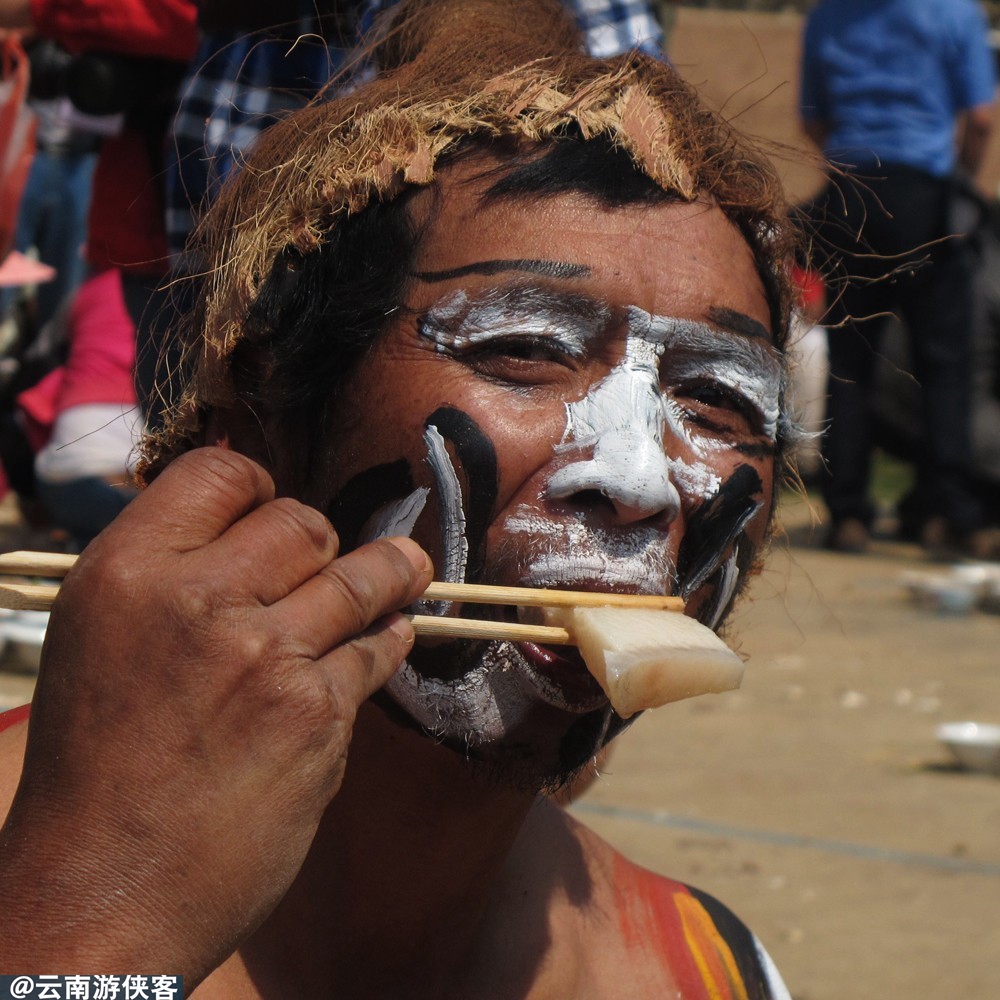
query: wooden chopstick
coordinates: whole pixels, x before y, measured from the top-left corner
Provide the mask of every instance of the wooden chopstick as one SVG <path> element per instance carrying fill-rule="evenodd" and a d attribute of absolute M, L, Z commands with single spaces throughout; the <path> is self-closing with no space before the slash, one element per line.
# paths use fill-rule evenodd
<path fill-rule="evenodd" d="M 605 607 L 610 606 L 666 610 L 682 612 L 684 608 L 683 598 L 661 595 L 645 595 L 619 594 L 549 589 L 542 589 L 439 582 L 432 582 L 423 595 L 423 599 L 481 603 L 527 607 Z"/>
<path fill-rule="evenodd" d="M 0 608 L 15 610 L 46 611 L 50 609 L 59 591 L 58 585 L 48 584 L 9 583 L 0 585 Z"/>
<path fill-rule="evenodd" d="M 481 639 L 500 639 L 564 645 L 575 643 L 569 631 L 560 627 L 472 619 L 441 617 L 422 615 L 408 615 L 417 635 Z"/>
<path fill-rule="evenodd" d="M 422 596 L 426 600 L 541 607 L 596 607 L 607 606 L 658 609 L 683 612 L 682 598 L 660 595 L 633 595 L 436 582 L 432 582 Z M 569 644 L 573 641 L 568 631 L 560 627 L 422 615 L 411 615 L 416 634 L 452 637 L 491 638 L 559 644 Z M 76 561 L 77 556 L 69 554 L 21 551 L 0 554 L 0 574 L 17 575 L 57 579 L 66 575 Z M 0 607 L 16 610 L 49 610 L 59 590 L 59 584 L 12 583 L 0 584 Z"/>
<path fill-rule="evenodd" d="M 408 615 L 417 634 L 446 637 L 489 638 L 557 644 L 573 644 L 568 630 L 559 627 L 527 625 L 516 623 L 422 615 Z M 60 588 L 56 584 L 6 583 L 0 585 L 0 608 L 23 611 L 50 611 Z"/>
<path fill-rule="evenodd" d="M 0 573 L 14 575 L 35 576 L 51 578 L 63 578 L 75 563 L 78 557 L 73 554 L 55 553 L 36 551 L 16 551 L 0 554 Z"/>
<path fill-rule="evenodd" d="M 422 597 L 427 600 L 452 601 L 520 606 L 567 606 L 590 607 L 613 606 L 683 611 L 684 603 L 682 598 L 663 595 L 634 595 L 562 590 L 437 582 L 432 582 Z M 72 554 L 23 551 L 0 553 L 0 574 L 61 578 L 72 568 L 78 557 Z"/>

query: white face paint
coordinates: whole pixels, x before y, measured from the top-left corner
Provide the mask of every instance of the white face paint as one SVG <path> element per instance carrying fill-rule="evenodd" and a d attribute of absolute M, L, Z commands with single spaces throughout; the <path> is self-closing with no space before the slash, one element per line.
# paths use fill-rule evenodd
<path fill-rule="evenodd" d="M 488 343 L 511 339 L 527 342 L 540 339 L 571 357 L 582 358 L 591 344 L 607 326 L 609 309 L 582 296 L 556 295 L 535 287 L 518 287 L 493 289 L 471 301 L 461 289 L 443 298 L 426 313 L 419 327 L 420 336 L 433 342 L 436 350 L 442 353 L 457 354 Z"/>
<path fill-rule="evenodd" d="M 567 405 L 567 427 L 559 452 L 592 454 L 561 467 L 549 480 L 548 493 L 559 500 L 589 490 L 598 490 L 634 521 L 662 512 L 675 517 L 680 508 L 680 491 L 708 499 L 716 494 L 722 482 L 709 461 L 683 462 L 668 457 L 663 442 L 668 432 L 707 459 L 722 443 L 710 435 L 701 434 L 688 418 L 682 400 L 692 386 L 729 397 L 731 404 L 752 413 L 761 433 L 773 442 L 776 438 L 783 369 L 772 349 L 741 337 L 725 334 L 705 324 L 652 315 L 634 306 L 628 310 L 628 335 L 624 359 L 581 400 Z"/>
<path fill-rule="evenodd" d="M 719 625 L 724 614 L 736 593 L 740 578 L 740 573 L 735 552 L 719 566 L 718 580 L 710 605 L 700 617 L 703 623 L 709 628 L 714 629 Z"/>
<path fill-rule="evenodd" d="M 598 579 L 604 587 L 643 593 L 664 593 L 673 586 L 675 571 L 667 540 L 661 528 L 638 524 L 627 531 L 608 531 L 588 525 L 584 512 L 577 512 L 573 520 L 559 521 L 547 518 L 530 508 L 522 507 L 504 522 L 503 535 L 520 536 L 519 550 L 527 554 L 523 585 L 543 588 L 572 589 Z"/>
<path fill-rule="evenodd" d="M 417 520 L 425 505 L 430 490 L 424 486 L 415 490 L 409 495 L 401 500 L 387 504 L 370 517 L 359 534 L 358 544 L 363 544 L 381 538 L 393 536 L 407 536 L 411 535 Z"/>
<path fill-rule="evenodd" d="M 584 297 L 521 286 L 491 290 L 473 300 L 460 290 L 441 299 L 422 317 L 418 331 L 437 351 L 459 359 L 500 342 L 536 343 L 575 360 L 586 360 L 615 323 L 627 328 L 624 356 L 583 398 L 566 404 L 566 428 L 554 451 L 560 461 L 544 486 L 547 497 L 564 500 L 588 491 L 600 491 L 624 514 L 613 531 L 590 524 L 585 509 L 558 518 L 541 507 L 519 507 L 501 524 L 500 537 L 510 541 L 513 568 L 522 584 L 545 587 L 598 586 L 609 589 L 661 593 L 677 589 L 678 581 L 664 524 L 679 514 L 684 496 L 705 503 L 717 495 L 723 482 L 716 470 L 718 451 L 735 445 L 693 413 L 706 399 L 717 400 L 749 422 L 757 439 L 776 440 L 783 367 L 770 345 L 693 321 L 652 315 L 634 306 L 620 313 Z M 604 706 L 603 697 L 573 701 L 514 644 L 486 643 L 465 660 L 457 678 L 429 677 L 405 663 L 386 689 L 418 723 L 443 738 L 483 744 L 502 740 L 539 701 L 570 711 L 589 712 Z M 460 479 L 440 433 L 431 425 L 424 437 L 436 487 L 444 556 L 441 577 L 457 581 L 464 580 L 469 549 Z M 719 552 L 719 590 L 707 611 L 713 626 L 728 605 L 740 577 L 734 554 Z M 668 456 L 667 438 L 683 441 L 693 462 Z M 446 612 L 447 604 L 426 609 Z"/>
<path fill-rule="evenodd" d="M 444 562 L 441 571 L 441 579 L 450 582 L 464 582 L 468 560 L 468 543 L 466 533 L 466 522 L 460 481 L 442 437 L 436 426 L 430 425 L 425 429 L 424 440 L 428 449 L 428 461 L 433 472 L 438 494 Z M 449 604 L 441 602 L 422 602 L 424 612 L 445 615 Z"/>

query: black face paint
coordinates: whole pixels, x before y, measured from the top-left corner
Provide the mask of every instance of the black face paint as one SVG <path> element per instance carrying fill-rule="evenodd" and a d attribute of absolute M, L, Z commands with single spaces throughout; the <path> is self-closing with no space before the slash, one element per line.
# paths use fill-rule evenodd
<path fill-rule="evenodd" d="M 401 459 L 394 462 L 375 466 L 358 474 L 348 481 L 328 505 L 326 514 L 336 529 L 341 540 L 342 551 L 349 551 L 357 546 L 361 530 L 372 514 L 387 504 L 405 498 L 413 492 L 414 484 L 407 460 Z"/>
<path fill-rule="evenodd" d="M 681 596 L 686 599 L 705 583 L 717 569 L 724 555 L 763 504 L 763 499 L 757 499 L 763 492 L 763 484 L 757 471 L 751 465 L 740 465 L 723 485 L 716 495 L 691 515 L 678 556 L 678 572 Z"/>
<path fill-rule="evenodd" d="M 498 468 L 495 448 L 489 438 L 468 414 L 455 408 L 444 406 L 433 412 L 425 421 L 425 426 L 434 426 L 445 441 L 451 443 L 466 477 L 464 501 L 469 558 L 466 575 L 468 580 L 476 580 L 481 572 L 485 561 L 487 532 L 493 516 L 499 488 Z"/>
<path fill-rule="evenodd" d="M 572 724 L 562 739 L 560 746 L 559 769 L 563 776 L 574 775 L 587 765 L 601 749 L 632 724 L 641 713 L 631 716 L 628 720 L 624 720 L 609 707 L 583 716 Z"/>
<path fill-rule="evenodd" d="M 555 261 L 531 259 L 481 261 L 448 270 L 429 272 L 414 272 L 415 277 L 425 282 L 434 283 L 474 274 L 493 275 L 509 272 L 520 272 L 564 279 L 583 277 L 592 273 L 588 266 Z"/>

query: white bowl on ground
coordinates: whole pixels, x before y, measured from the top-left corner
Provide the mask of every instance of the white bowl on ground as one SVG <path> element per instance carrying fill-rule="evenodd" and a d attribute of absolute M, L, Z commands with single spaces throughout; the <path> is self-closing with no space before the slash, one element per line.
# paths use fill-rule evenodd
<path fill-rule="evenodd" d="M 1000 725 L 970 721 L 944 723 L 937 728 L 938 739 L 948 747 L 960 764 L 971 770 L 1000 775 Z"/>
<path fill-rule="evenodd" d="M 13 669 L 37 671 L 39 666 L 41 651 L 49 618 L 49 612 L 35 611 L 19 611 L 0 619 L 0 642 L 2 646 L 4 665 Z"/>

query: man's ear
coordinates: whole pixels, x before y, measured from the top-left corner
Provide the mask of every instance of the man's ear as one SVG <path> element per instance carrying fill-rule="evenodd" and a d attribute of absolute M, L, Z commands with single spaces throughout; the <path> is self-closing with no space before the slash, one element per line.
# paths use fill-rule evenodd
<path fill-rule="evenodd" d="M 205 422 L 204 444 L 236 451 L 250 458 L 262 466 L 271 476 L 275 483 L 277 494 L 300 497 L 304 486 L 302 478 L 304 469 L 308 468 L 304 446 L 307 434 L 295 432 L 287 418 L 280 418 L 272 413 L 259 413 L 244 403 L 238 402 L 231 406 L 212 407 Z"/>
<path fill-rule="evenodd" d="M 274 457 L 269 443 L 271 436 L 267 431 L 266 422 L 268 418 L 260 418 L 241 402 L 231 407 L 216 407 L 211 410 L 205 424 L 204 445 L 236 451 L 256 461 L 270 473 L 274 475 Z"/>

